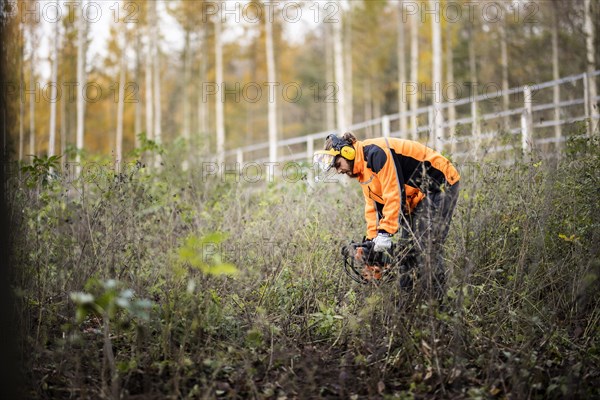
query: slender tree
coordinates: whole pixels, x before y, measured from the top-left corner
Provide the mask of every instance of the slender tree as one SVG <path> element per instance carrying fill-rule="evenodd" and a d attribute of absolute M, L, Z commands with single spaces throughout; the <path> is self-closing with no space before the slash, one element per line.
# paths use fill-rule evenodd
<path fill-rule="evenodd" d="M 223 52 L 221 40 L 221 27 L 222 23 L 220 14 L 216 16 L 214 27 L 215 31 L 214 35 L 215 47 L 215 59 L 216 79 L 217 85 L 221 86 L 217 96 L 215 96 L 216 102 L 216 125 L 217 159 L 220 166 L 224 162 L 225 140 L 224 109 L 224 97 L 222 93 L 223 79 Z"/>
<path fill-rule="evenodd" d="M 36 59 L 35 49 L 37 48 L 37 39 L 35 22 L 30 22 L 29 29 L 30 27 L 29 38 L 30 43 L 29 47 L 30 55 L 29 59 L 30 75 L 30 90 L 36 91 L 35 71 Z M 29 155 L 35 155 L 35 146 L 36 130 L 35 125 L 36 95 L 30 95 L 29 100 Z"/>
<path fill-rule="evenodd" d="M 329 85 L 333 83 L 335 79 L 334 76 L 333 48 L 332 35 L 332 25 L 328 23 L 324 24 L 325 40 L 324 39 L 325 54 L 326 84 Z M 334 102 L 326 100 L 326 125 L 325 129 L 329 131 L 335 130 L 335 109 Z"/>
<path fill-rule="evenodd" d="M 141 75 L 141 49 L 142 47 L 140 30 L 134 28 L 135 44 L 135 56 L 134 77 L 133 81 L 138 83 Z M 136 148 L 140 147 L 139 135 L 142 131 L 142 102 L 138 100 L 135 103 L 134 132 L 135 138 L 135 146 Z"/>
<path fill-rule="evenodd" d="M 433 106 L 433 137 L 434 143 L 431 144 L 435 146 L 438 139 L 443 143 L 444 139 L 442 124 L 443 118 L 441 106 L 442 102 L 442 40 L 440 12 L 440 4 L 439 0 L 429 0 L 430 8 L 436 11 L 435 15 L 430 15 L 432 27 L 432 53 L 433 58 L 432 69 L 432 83 L 434 91 Z"/>
<path fill-rule="evenodd" d="M 588 101 L 591 119 L 589 126 L 588 134 L 592 134 L 594 130 L 593 125 L 594 117 L 600 114 L 596 100 L 597 93 L 596 84 L 596 80 L 592 73 L 595 71 L 595 49 L 594 44 L 595 38 L 593 18 L 592 1 L 590 0 L 584 0 L 584 26 L 586 47 L 587 63 L 588 89 Z"/>
<path fill-rule="evenodd" d="M 83 15 L 83 7 L 81 7 L 78 14 L 77 35 L 77 81 L 79 90 L 77 92 L 77 101 L 76 140 L 76 174 L 79 175 L 81 168 L 81 153 L 84 148 L 85 112 L 85 106 L 83 88 L 85 86 L 86 78 L 85 70 L 86 58 L 86 40 L 87 22 Z"/>
<path fill-rule="evenodd" d="M 504 14 L 502 19 L 499 24 L 500 36 L 501 64 L 501 85 L 503 93 L 502 97 L 503 111 L 508 111 L 510 105 L 510 101 L 508 92 L 509 88 L 508 61 L 508 45 L 506 25 L 506 15 L 507 11 L 503 7 Z M 503 127 L 506 132 L 510 129 L 510 120 L 508 116 L 503 116 Z"/>
<path fill-rule="evenodd" d="M 126 74 L 127 64 L 126 55 L 127 49 L 126 26 L 126 22 L 119 21 L 119 38 L 120 50 L 119 77 L 118 94 L 117 115 L 116 138 L 116 149 L 115 160 L 117 169 L 120 168 L 120 164 L 122 160 L 124 113 L 125 103 L 125 94 Z"/>
<path fill-rule="evenodd" d="M 410 34 L 411 46 L 410 53 L 411 61 L 410 80 L 412 85 L 418 85 L 419 52 L 419 18 L 417 14 L 410 14 Z M 416 113 L 418 106 L 418 94 L 413 94 L 410 99 L 411 121 L 411 132 L 413 141 L 418 139 L 418 118 Z"/>
<path fill-rule="evenodd" d="M 345 109 L 345 120 L 348 127 L 353 123 L 353 65 L 352 56 L 353 52 L 352 33 L 353 20 L 356 7 L 356 2 L 350 1 L 348 2 L 349 10 L 343 14 L 345 14 L 344 21 L 340 23 L 344 33 L 343 37 L 344 71 L 344 87 L 345 99 L 344 103 Z"/>
<path fill-rule="evenodd" d="M 405 37 L 405 29 L 402 16 L 404 4 L 404 0 L 398 1 L 397 20 L 397 51 L 398 73 L 398 98 L 400 122 L 400 131 L 402 136 L 407 135 L 408 128 L 408 124 L 406 116 L 407 108 L 407 104 L 403 89 L 406 82 L 406 70 Z"/>
<path fill-rule="evenodd" d="M 209 107 L 204 95 L 202 85 L 200 90 L 198 92 L 198 111 L 197 109 L 198 117 L 198 128 L 201 136 L 199 141 L 202 143 L 208 143 L 209 119 Z M 201 84 L 206 81 L 208 66 L 208 49 L 206 27 L 200 27 L 201 30 L 199 35 L 200 39 L 199 48 L 200 46 L 200 63 L 198 76 L 198 80 Z"/>
<path fill-rule="evenodd" d="M 469 67 L 469 71 L 471 90 L 471 94 L 473 98 L 471 105 L 472 127 L 471 134 L 473 138 L 478 138 L 479 136 L 478 105 L 474 98 L 477 94 L 478 79 L 477 76 L 477 67 L 475 49 L 475 28 L 474 26 L 475 20 L 473 20 L 468 22 L 468 47 Z"/>
<path fill-rule="evenodd" d="M 21 90 L 25 85 L 24 69 L 25 51 L 25 37 L 24 39 L 25 31 L 25 24 L 21 23 L 19 26 L 19 50 L 20 54 L 19 67 L 19 84 Z M 22 162 L 24 154 L 24 126 L 25 110 L 23 101 L 20 97 L 19 102 L 19 131 L 18 154 L 18 160 Z"/>
<path fill-rule="evenodd" d="M 560 78 L 559 61 L 558 32 L 559 18 L 558 19 L 557 5 L 555 1 L 550 3 L 551 13 L 552 16 L 550 25 L 552 46 L 552 58 L 553 80 L 557 80 Z M 561 125 L 557 122 L 560 120 L 560 108 L 558 105 L 560 102 L 560 85 L 554 85 L 553 90 L 553 101 L 555 105 L 554 109 L 555 131 L 555 138 L 558 140 L 562 137 Z M 557 146 L 559 143 L 557 140 Z"/>
<path fill-rule="evenodd" d="M 154 76 L 153 71 L 153 60 L 152 51 L 153 49 L 151 37 L 151 32 L 153 28 L 150 22 L 150 7 L 147 3 L 146 11 L 147 11 L 146 35 L 145 58 L 144 72 L 145 78 L 145 116 L 146 136 L 148 140 L 154 140 L 154 109 L 153 86 L 153 80 Z"/>
<path fill-rule="evenodd" d="M 454 71 L 454 66 L 453 35 L 452 24 L 448 21 L 446 21 L 445 28 L 446 58 L 446 81 L 448 84 L 448 110 L 449 132 L 451 147 L 451 152 L 455 152 L 456 118 L 456 109 L 455 105 L 456 95 L 456 89 Z"/>
<path fill-rule="evenodd" d="M 268 127 L 269 149 L 269 162 L 277 162 L 277 140 L 278 136 L 277 127 L 277 106 L 276 95 L 268 99 Z M 273 15 L 266 15 L 265 20 L 266 36 L 265 34 L 266 46 L 267 79 L 270 85 L 276 83 L 276 72 L 275 59 L 273 45 Z M 272 173 L 272 168 L 269 168 L 269 173 Z M 273 176 L 268 176 L 270 180 Z"/>
<path fill-rule="evenodd" d="M 154 140 L 160 145 L 162 141 L 162 121 L 161 98 L 160 60 L 160 49 L 158 41 L 159 35 L 159 21 L 157 11 L 157 3 L 151 0 L 150 12 L 151 10 L 151 16 L 152 36 L 151 40 L 152 44 L 153 83 L 154 113 Z M 155 160 L 155 166 L 160 166 L 161 162 L 161 158 L 159 154 L 157 154 Z"/>
<path fill-rule="evenodd" d="M 346 106 L 345 77 L 344 64 L 343 49 L 342 26 L 343 22 L 342 15 L 341 12 L 337 22 L 333 23 L 333 33 L 334 57 L 335 79 L 337 87 L 337 105 L 336 103 L 337 127 L 338 133 L 342 134 L 347 131 L 348 127 L 346 116 Z"/>
<path fill-rule="evenodd" d="M 184 79 L 182 93 L 183 97 L 182 101 L 183 123 L 182 135 L 188 147 L 190 143 L 191 133 L 191 115 L 189 110 L 190 106 L 189 95 L 189 87 L 191 80 L 191 60 L 192 56 L 191 43 L 191 30 L 186 27 L 184 34 Z"/>
<path fill-rule="evenodd" d="M 59 30 L 60 23 L 58 21 L 54 23 L 54 34 L 52 51 L 53 57 L 52 61 L 51 78 L 50 112 L 49 131 L 48 157 L 55 155 L 56 129 L 56 118 L 57 116 L 56 107 L 58 100 L 57 92 L 58 86 L 58 74 L 59 52 L 60 28 Z"/>

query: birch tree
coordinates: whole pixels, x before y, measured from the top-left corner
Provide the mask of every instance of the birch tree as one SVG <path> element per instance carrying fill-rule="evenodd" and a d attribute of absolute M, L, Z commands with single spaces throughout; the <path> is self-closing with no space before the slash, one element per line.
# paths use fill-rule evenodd
<path fill-rule="evenodd" d="M 126 24 L 119 20 L 119 39 L 121 51 L 120 57 L 118 94 L 117 115 L 116 138 L 116 150 L 115 159 L 117 170 L 119 170 L 122 159 L 123 133 L 123 123 L 125 99 L 126 70 L 127 66 L 126 59 L 127 44 L 126 33 Z"/>
<path fill-rule="evenodd" d="M 145 69 L 144 73 L 145 77 L 145 118 L 146 136 L 148 140 L 154 140 L 154 110 L 153 87 L 153 64 L 151 32 L 152 28 L 150 21 L 150 7 L 147 3 L 146 39 L 145 54 Z"/>
<path fill-rule="evenodd" d="M 217 96 L 215 96 L 216 105 L 216 125 L 217 159 L 220 167 L 224 161 L 225 139 L 224 110 L 224 99 L 222 87 Z M 223 55 L 221 39 L 221 27 L 222 23 L 220 14 L 215 19 L 214 30 L 215 54 L 216 84 L 222 86 L 223 84 Z"/>
<path fill-rule="evenodd" d="M 19 50 L 20 54 L 19 67 L 19 83 L 21 88 L 23 88 L 25 84 L 24 68 L 25 52 L 25 25 L 21 24 L 19 27 Z M 24 124 L 25 112 L 24 105 L 22 99 L 19 99 L 19 132 L 18 155 L 18 160 L 21 161 L 23 160 L 24 152 Z"/>
<path fill-rule="evenodd" d="M 327 23 L 322 25 L 324 25 L 325 39 L 324 41 L 325 51 L 326 84 L 329 85 L 334 82 L 334 67 L 333 56 L 332 25 Z M 325 129 L 329 131 L 335 130 L 335 109 L 334 102 L 326 100 L 325 104 L 326 106 L 326 125 Z"/>
<path fill-rule="evenodd" d="M 508 65 L 508 44 L 506 26 L 506 15 L 507 11 L 503 6 L 504 16 L 499 24 L 500 36 L 501 64 L 501 85 L 503 93 L 502 97 L 503 111 L 507 112 L 510 106 L 509 101 L 509 96 L 508 92 L 509 88 Z M 503 127 L 506 132 L 510 129 L 509 116 L 507 115 L 503 117 Z"/>
<path fill-rule="evenodd" d="M 452 36 L 453 38 L 452 24 L 447 21 L 445 26 L 446 60 L 446 81 L 448 84 L 448 110 L 449 132 L 451 146 L 450 151 L 455 152 L 456 118 L 456 109 L 455 105 L 456 95 L 456 88 L 454 82 L 455 79 L 454 74 L 454 58 L 453 43 Z"/>
<path fill-rule="evenodd" d="M 191 134 L 191 125 L 189 108 L 189 85 L 191 81 L 191 49 L 190 40 L 191 32 L 186 26 L 184 34 L 184 79 L 182 93 L 183 97 L 182 101 L 183 123 L 182 135 L 185 141 L 187 147 L 189 150 Z"/>
<path fill-rule="evenodd" d="M 353 123 L 353 75 L 352 50 L 353 46 L 352 41 L 352 23 L 354 15 L 355 6 L 355 2 L 349 1 L 348 3 L 349 9 L 346 14 L 347 15 L 343 23 L 341 21 L 340 23 L 344 32 L 343 38 L 344 70 L 344 83 L 343 81 L 345 96 L 345 120 L 348 127 Z"/>
<path fill-rule="evenodd" d="M 473 138 L 479 138 L 478 106 L 477 101 L 474 99 L 477 94 L 476 89 L 478 85 L 476 60 L 475 49 L 475 35 L 474 20 L 468 23 L 468 47 L 469 67 L 469 71 L 471 90 L 471 94 L 473 97 L 471 104 L 472 129 L 471 134 Z"/>
<path fill-rule="evenodd" d="M 595 116 L 599 115 L 598 108 L 596 101 L 597 92 L 595 80 L 593 73 L 595 70 L 595 50 L 594 43 L 595 37 L 594 30 L 594 26 L 592 18 L 593 13 L 591 0 L 584 0 L 584 27 L 586 43 L 588 90 L 588 101 L 591 119 L 589 125 L 588 134 L 592 134 L 594 130 L 594 123 L 593 123 Z"/>
<path fill-rule="evenodd" d="M 135 28 L 134 32 L 135 38 L 135 51 L 134 82 L 139 82 L 141 74 L 141 59 L 140 61 L 142 44 L 141 41 L 141 35 L 139 30 Z M 135 142 L 135 147 L 139 149 L 140 145 L 139 135 L 142 131 L 142 101 L 136 101 L 135 106 L 134 128 Z"/>
<path fill-rule="evenodd" d="M 156 143 L 160 145 L 162 141 L 161 99 L 160 61 L 160 51 L 158 42 L 159 34 L 159 22 L 157 12 L 157 3 L 151 0 L 150 12 L 151 10 L 151 17 L 150 19 L 152 28 L 152 54 L 153 76 L 153 87 L 154 109 L 154 139 Z M 155 166 L 158 167 L 161 163 L 161 158 L 158 153 L 155 157 Z"/>
<path fill-rule="evenodd" d="M 273 163 L 277 162 L 277 139 L 278 135 L 277 128 L 277 96 L 269 96 L 268 103 L 268 127 L 269 149 L 269 161 Z M 276 81 L 275 65 L 275 61 L 273 45 L 273 14 L 265 16 L 266 33 L 265 37 L 266 45 L 267 79 L 270 85 L 274 85 Z M 272 168 L 269 168 L 269 180 L 271 180 Z"/>
<path fill-rule="evenodd" d="M 346 101 L 344 64 L 342 29 L 342 17 L 341 13 L 337 21 L 333 23 L 333 34 L 334 56 L 334 64 L 335 78 L 337 89 L 337 96 L 336 113 L 337 119 L 336 124 L 339 135 L 346 132 L 348 128 L 346 117 Z"/>
<path fill-rule="evenodd" d="M 30 46 L 29 44 L 30 57 L 29 61 L 30 73 L 30 90 L 35 90 L 35 66 L 36 62 L 35 51 L 37 47 L 36 42 L 37 41 L 36 34 L 35 25 L 32 21 L 29 26 L 30 30 L 29 37 Z M 36 138 L 35 129 L 35 106 L 36 100 L 35 95 L 30 95 L 29 98 L 29 154 L 33 156 L 35 153 L 35 136 Z"/>
<path fill-rule="evenodd" d="M 57 94 L 58 84 L 58 74 L 59 52 L 59 35 L 60 37 L 59 21 L 54 22 L 54 35 L 52 49 L 53 56 L 51 74 L 50 112 L 49 131 L 48 157 L 55 155 L 56 129 L 56 120 L 57 114 L 56 109 L 58 98 Z"/>
<path fill-rule="evenodd" d="M 434 89 L 433 108 L 433 144 L 435 147 L 437 140 L 444 141 L 442 124 L 443 118 L 441 106 L 442 100 L 442 36 L 441 32 L 440 7 L 439 0 L 428 0 L 432 10 L 435 10 L 435 14 L 431 16 L 432 30 L 432 54 L 433 58 L 432 67 L 432 84 Z"/>
<path fill-rule="evenodd" d="M 402 17 L 404 4 L 404 0 L 398 1 L 397 20 L 397 51 L 398 73 L 398 99 L 399 107 L 400 127 L 401 135 L 406 135 L 408 130 L 408 125 L 406 116 L 407 108 L 406 98 L 403 94 L 403 90 L 406 79 L 406 65 L 405 42 L 405 30 Z"/>
<path fill-rule="evenodd" d="M 77 81 L 80 89 L 85 86 L 86 77 L 85 73 L 86 53 L 86 45 L 85 40 L 87 28 L 87 23 L 83 15 L 83 7 L 81 7 L 78 14 L 77 35 Z M 83 89 L 77 91 L 77 100 L 76 139 L 76 175 L 78 176 L 81 170 L 81 153 L 84 147 L 85 112 L 85 106 Z"/>
<path fill-rule="evenodd" d="M 198 101 L 198 127 L 201 137 L 200 143 L 208 143 L 208 138 L 207 138 L 209 127 L 208 118 L 209 114 L 208 109 L 208 104 L 204 97 L 203 89 L 198 91 L 199 98 Z M 201 84 L 206 81 L 208 50 L 206 29 L 201 27 L 199 48 L 200 46 L 200 63 L 198 80 Z"/>
<path fill-rule="evenodd" d="M 551 11 L 551 16 L 552 16 L 550 24 L 552 47 L 552 58 L 553 80 L 558 80 L 560 77 L 559 62 L 558 39 L 558 29 L 559 21 L 556 3 L 552 1 L 550 5 Z M 554 114 L 555 126 L 554 128 L 555 132 L 555 138 L 558 140 L 562 137 L 561 126 L 558 122 L 560 119 L 560 108 L 558 105 L 560 102 L 560 85 L 554 85 L 553 90 Z M 557 146 L 560 144 L 557 140 Z"/>
<path fill-rule="evenodd" d="M 410 34 L 411 46 L 410 53 L 411 61 L 410 80 L 412 85 L 418 85 L 419 52 L 419 38 L 418 29 L 419 20 L 418 14 L 410 14 Z M 411 132 L 413 141 L 418 139 L 418 119 L 417 115 L 418 101 L 418 94 L 413 94 L 410 99 L 411 121 Z"/>

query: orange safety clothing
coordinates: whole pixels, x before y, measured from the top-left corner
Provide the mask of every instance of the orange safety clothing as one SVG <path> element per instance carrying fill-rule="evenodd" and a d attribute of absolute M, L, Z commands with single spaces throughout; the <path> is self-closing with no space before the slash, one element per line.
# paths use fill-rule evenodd
<path fill-rule="evenodd" d="M 379 231 L 383 231 L 394 234 L 398 231 L 400 224 L 415 208 L 425 197 L 427 193 L 441 191 L 445 185 L 453 185 L 460 180 L 459 173 L 449 160 L 434 150 L 418 142 L 394 138 L 387 138 L 383 137 L 361 141 L 356 141 L 353 145 L 356 152 L 353 171 L 361 185 L 365 200 L 365 217 L 367 224 L 367 239 L 373 239 Z"/>

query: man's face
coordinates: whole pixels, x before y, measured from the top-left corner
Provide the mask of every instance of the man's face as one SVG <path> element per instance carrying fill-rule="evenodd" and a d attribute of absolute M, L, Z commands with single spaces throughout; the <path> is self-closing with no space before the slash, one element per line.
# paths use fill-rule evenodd
<path fill-rule="evenodd" d="M 338 156 L 335 161 L 334 164 L 334 169 L 335 167 L 337 173 L 340 174 L 345 174 L 350 177 L 353 178 L 357 177 L 357 175 L 353 173 L 353 166 L 349 161 L 344 158 L 340 156 Z"/>

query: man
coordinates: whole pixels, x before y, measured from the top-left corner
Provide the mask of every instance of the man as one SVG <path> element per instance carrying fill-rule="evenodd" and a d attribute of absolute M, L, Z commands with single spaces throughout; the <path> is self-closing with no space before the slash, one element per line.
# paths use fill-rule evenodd
<path fill-rule="evenodd" d="M 365 217 L 367 224 L 366 239 L 374 241 L 374 251 L 386 251 L 391 248 L 392 237 L 400 231 L 401 238 L 412 238 L 416 247 L 422 274 L 427 277 L 423 283 L 426 288 L 433 288 L 439 297 L 443 293 L 446 273 L 443 262 L 443 246 L 458 196 L 460 175 L 451 162 L 436 151 L 417 142 L 395 138 L 378 138 L 358 141 L 354 135 L 348 132 L 340 138 L 333 134 L 326 138 L 325 150 L 316 152 L 313 159 L 325 171 L 335 167 L 337 172 L 358 180 L 362 188 L 365 201 Z"/>

